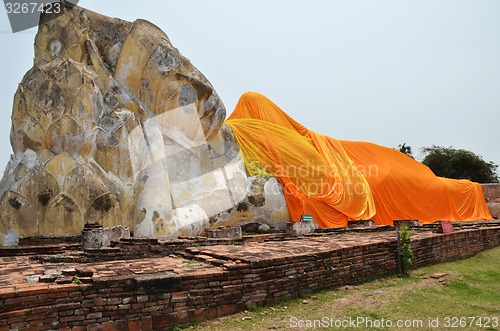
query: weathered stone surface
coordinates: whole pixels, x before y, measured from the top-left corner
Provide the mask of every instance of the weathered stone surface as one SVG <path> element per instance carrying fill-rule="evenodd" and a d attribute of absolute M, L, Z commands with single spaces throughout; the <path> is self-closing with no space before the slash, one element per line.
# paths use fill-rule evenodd
<path fill-rule="evenodd" d="M 500 184 L 496 183 L 491 183 L 489 184 L 481 184 L 482 188 L 484 194 L 486 199 L 492 201 L 500 198 Z"/>
<path fill-rule="evenodd" d="M 374 221 L 370 220 L 361 220 L 357 221 L 351 220 L 349 221 L 348 222 L 348 228 L 357 228 L 366 227 L 370 227 L 374 226 Z"/>
<path fill-rule="evenodd" d="M 290 236 L 302 236 L 306 234 L 314 233 L 314 231 L 318 228 L 318 224 L 316 222 L 312 221 L 302 221 L 300 222 L 289 222 L 287 223 L 286 234 Z"/>
<path fill-rule="evenodd" d="M 416 227 L 420 226 L 420 222 L 417 220 L 394 220 L 393 223 L 394 226 L 398 228 L 401 227 L 405 226 L 410 227 Z"/>
<path fill-rule="evenodd" d="M 14 151 L 0 184 L 0 244 L 5 244 L 5 235 L 15 230 L 20 237 L 39 236 L 67 236 L 80 234 L 85 222 L 97 222 L 106 227 L 128 226 L 136 236 L 155 237 L 170 237 L 202 234 L 205 228 L 237 224 L 253 220 L 285 224 L 289 217 L 279 183 L 273 178 L 248 178 L 231 130 L 223 124 L 226 109 L 211 84 L 171 43 L 166 34 L 153 24 L 143 20 L 131 22 L 107 17 L 67 3 L 61 16 L 43 17 L 36 36 L 34 66 L 26 73 L 15 95 L 12 116 L 11 143 Z"/>
<path fill-rule="evenodd" d="M 225 227 L 213 229 L 207 229 L 206 231 L 206 235 L 208 238 L 229 239 L 242 239 L 242 228 L 238 226 L 234 226 L 232 227 Z"/>
<path fill-rule="evenodd" d="M 39 282 L 47 283 L 51 283 L 55 282 L 58 277 L 58 275 L 43 275 L 39 277 Z"/>
<path fill-rule="evenodd" d="M 86 224 L 82 233 L 82 250 L 97 249 L 106 247 L 110 247 L 111 241 L 117 241 L 123 238 L 130 238 L 130 231 L 128 227 L 120 226 L 110 227 L 102 227 L 88 226 Z"/>
<path fill-rule="evenodd" d="M 265 224 L 260 224 L 258 227 L 257 231 L 260 233 L 268 233 L 270 230 L 271 229 L 269 225 Z"/>
<path fill-rule="evenodd" d="M 494 218 L 500 218 L 500 203 L 487 203 L 488 209 L 489 207 L 490 212 Z"/>
<path fill-rule="evenodd" d="M 500 218 L 500 184 L 482 184 L 482 188 L 486 199 L 488 208 L 489 208 L 490 212 L 494 218 Z"/>
<path fill-rule="evenodd" d="M 76 268 L 76 275 L 79 277 L 92 277 L 94 272 L 92 269 L 93 268 L 86 267 L 82 267 L 80 268 Z"/>
<path fill-rule="evenodd" d="M 17 231 L 13 229 L 9 229 L 11 230 L 8 230 L 5 236 L 4 245 L 9 247 L 18 246 L 19 242 L 19 237 Z"/>

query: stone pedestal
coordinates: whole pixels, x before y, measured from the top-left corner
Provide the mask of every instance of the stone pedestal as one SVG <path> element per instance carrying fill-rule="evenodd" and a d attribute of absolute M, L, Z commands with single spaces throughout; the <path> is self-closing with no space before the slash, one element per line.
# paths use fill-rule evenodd
<path fill-rule="evenodd" d="M 316 222 L 312 221 L 303 221 L 301 222 L 288 222 L 286 228 L 286 234 L 289 236 L 302 236 L 306 234 L 314 233 L 314 231 L 318 228 L 318 224 Z"/>
<path fill-rule="evenodd" d="M 369 227 L 373 227 L 374 225 L 374 221 L 370 220 L 351 220 L 349 221 L 348 222 L 348 228 L 356 228 Z"/>
<path fill-rule="evenodd" d="M 120 240 L 122 238 L 130 238 L 130 231 L 128 227 L 120 226 L 113 227 L 109 228 L 107 227 L 103 227 L 96 223 L 87 223 L 84 228 L 82 232 L 82 250 L 94 249 L 98 249 L 106 247 L 110 247 L 111 242 Z"/>
<path fill-rule="evenodd" d="M 206 230 L 206 234 L 207 238 L 228 239 L 236 240 L 241 239 L 242 239 L 242 230 L 240 226 L 236 226 L 238 227 L 223 227 L 215 229 L 208 229 Z"/>
<path fill-rule="evenodd" d="M 394 226 L 398 228 L 403 226 L 412 227 L 416 227 L 420 226 L 420 222 L 417 220 L 394 220 L 393 222 Z"/>

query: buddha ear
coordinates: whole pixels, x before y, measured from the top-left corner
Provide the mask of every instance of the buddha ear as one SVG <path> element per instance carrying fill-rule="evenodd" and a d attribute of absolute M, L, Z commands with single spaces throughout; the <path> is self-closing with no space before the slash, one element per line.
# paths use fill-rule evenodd
<path fill-rule="evenodd" d="M 197 99 L 208 99 L 214 93 L 214 89 L 213 88 L 208 81 L 204 82 L 199 79 L 194 77 L 193 75 L 177 72 L 176 71 L 175 76 L 177 80 L 181 80 L 183 79 L 187 81 L 193 88 L 196 91 Z"/>

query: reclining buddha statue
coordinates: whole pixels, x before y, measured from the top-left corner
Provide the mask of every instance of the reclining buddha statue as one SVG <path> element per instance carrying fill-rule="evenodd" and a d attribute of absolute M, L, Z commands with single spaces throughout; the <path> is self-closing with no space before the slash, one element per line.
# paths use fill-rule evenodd
<path fill-rule="evenodd" d="M 166 34 L 153 24 L 141 19 L 131 22 L 107 17 L 71 4 L 65 4 L 63 14 L 56 17 L 42 16 L 36 37 L 34 65 L 24 76 L 15 95 L 12 116 L 11 144 L 14 151 L 0 184 L 0 245 L 12 230 L 21 237 L 71 236 L 80 234 L 85 222 L 97 222 L 105 226 L 128 225 L 135 236 L 172 238 L 181 235 L 200 235 L 207 228 L 256 222 L 279 228 L 289 221 L 298 221 L 303 213 L 311 214 L 320 227 L 346 226 L 348 220 L 372 219 L 378 224 L 391 224 L 394 219 L 417 219 L 424 223 L 441 219 L 458 220 L 491 219 L 480 186 L 476 183 L 439 178 L 423 165 L 397 151 L 370 143 L 343 141 L 318 134 L 298 124 L 267 98 L 257 93 L 245 93 L 227 121 L 225 107 L 209 81 L 172 44 Z"/>

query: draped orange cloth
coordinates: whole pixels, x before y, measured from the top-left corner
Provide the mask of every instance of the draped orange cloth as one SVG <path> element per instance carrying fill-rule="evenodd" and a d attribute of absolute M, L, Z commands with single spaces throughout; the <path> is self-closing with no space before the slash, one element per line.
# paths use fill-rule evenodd
<path fill-rule="evenodd" d="M 268 98 L 254 91 L 243 94 L 226 124 L 230 126 L 240 147 L 247 170 L 250 175 L 274 176 L 280 181 L 292 221 L 299 221 L 301 213 L 311 214 L 321 228 L 347 226 L 347 220 L 374 220 L 376 224 L 393 224 L 393 220 L 416 219 L 423 223 L 429 223 L 439 220 L 492 220 L 479 184 L 464 180 L 455 180 L 436 177 L 429 168 L 396 150 L 370 143 L 339 140 L 313 132 L 291 118 Z"/>

